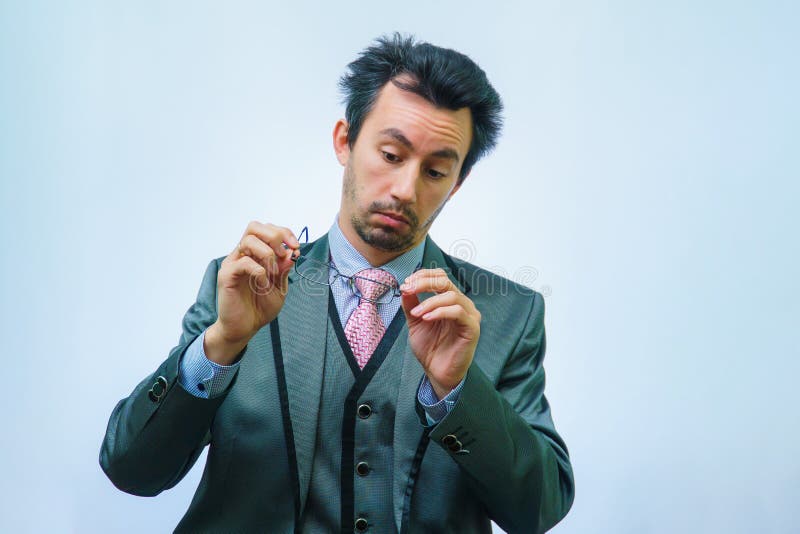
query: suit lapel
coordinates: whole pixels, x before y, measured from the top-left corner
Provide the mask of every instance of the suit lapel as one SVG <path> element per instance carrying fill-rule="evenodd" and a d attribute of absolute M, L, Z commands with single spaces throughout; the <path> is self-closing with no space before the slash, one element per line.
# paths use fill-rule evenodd
<path fill-rule="evenodd" d="M 394 428 L 394 472 L 393 499 L 395 519 L 398 532 L 401 531 L 404 509 L 411 502 L 406 502 L 408 486 L 414 483 L 413 479 L 417 474 L 411 470 L 418 468 L 422 453 L 421 446 L 425 428 L 421 424 L 416 410 L 417 392 L 424 373 L 423 368 L 408 345 L 408 327 L 405 323 L 393 348 L 402 351 L 403 362 L 397 401 Z M 452 271 L 442 252 L 429 236 L 426 241 L 421 268 L 443 268 L 451 281 L 463 292 L 468 292 L 469 285 L 464 283 Z M 432 295 L 428 293 L 420 295 L 420 301 Z"/>
<path fill-rule="evenodd" d="M 293 269 L 289 278 L 289 290 L 283 307 L 277 319 L 279 325 L 286 386 L 293 433 L 299 484 L 300 514 L 305 507 L 309 486 L 314 454 L 326 345 L 328 294 L 328 286 L 314 284 L 302 278 Z M 312 243 L 304 252 L 307 257 L 327 263 L 329 252 L 327 235 Z"/>

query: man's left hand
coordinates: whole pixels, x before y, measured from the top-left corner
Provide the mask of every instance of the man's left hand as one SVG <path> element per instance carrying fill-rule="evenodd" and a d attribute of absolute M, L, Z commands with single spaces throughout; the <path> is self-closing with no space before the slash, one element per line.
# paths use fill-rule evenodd
<path fill-rule="evenodd" d="M 401 286 L 401 301 L 408 325 L 410 346 L 425 371 L 438 398 L 442 399 L 462 381 L 471 363 L 479 337 L 481 315 L 472 301 L 461 292 L 449 278 L 443 269 L 422 269 L 409 276 Z M 417 294 L 428 292 L 435 294 L 421 302 Z"/>

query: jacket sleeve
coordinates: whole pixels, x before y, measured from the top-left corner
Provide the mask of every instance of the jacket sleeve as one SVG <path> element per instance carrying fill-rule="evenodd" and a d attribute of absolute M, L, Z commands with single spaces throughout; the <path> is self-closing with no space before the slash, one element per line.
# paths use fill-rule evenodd
<path fill-rule="evenodd" d="M 180 359 L 193 340 L 216 320 L 216 286 L 219 263 L 219 258 L 210 263 L 205 273 L 196 301 L 189 309 L 183 318 L 183 330 L 178 345 L 171 350 L 168 357 L 155 372 L 140 382 L 129 396 L 118 403 L 112 412 L 100 452 L 100 465 L 113 484 L 123 491 L 140 496 L 153 496 L 176 485 L 187 473 L 210 440 L 210 426 L 217 409 L 224 400 L 228 392 L 211 399 L 196 397 L 185 391 L 178 383 Z"/>
<path fill-rule="evenodd" d="M 472 489 L 484 504 L 493 520 L 507 532 L 545 532 L 566 515 L 574 500 L 574 479 L 566 445 L 555 430 L 547 400 L 544 395 L 545 373 L 542 364 L 545 352 L 544 301 L 540 293 L 535 293 L 522 334 L 502 370 L 496 386 L 475 362 L 469 369 L 458 401 L 450 413 L 429 432 L 431 440 L 444 448 L 459 465 Z"/>

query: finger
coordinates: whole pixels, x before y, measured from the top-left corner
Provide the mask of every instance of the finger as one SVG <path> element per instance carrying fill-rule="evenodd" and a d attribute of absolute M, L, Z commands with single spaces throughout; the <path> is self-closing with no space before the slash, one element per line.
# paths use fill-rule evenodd
<path fill-rule="evenodd" d="M 279 258 L 290 257 L 294 250 L 299 249 L 299 243 L 296 237 L 290 229 L 278 226 L 268 223 L 261 223 L 257 221 L 251 221 L 248 225 L 244 235 L 252 234 L 268 244 Z M 288 248 L 283 247 L 284 242 Z"/>
<path fill-rule="evenodd" d="M 249 234 L 244 237 L 240 242 L 239 247 L 239 252 L 241 256 L 248 256 L 254 259 L 265 268 L 268 273 L 273 274 L 278 273 L 278 268 L 276 256 L 273 249 L 255 235 Z"/>
<path fill-rule="evenodd" d="M 451 290 L 444 293 L 438 294 L 435 295 L 426 299 L 410 310 L 411 315 L 418 317 L 436 308 L 456 304 L 464 306 L 467 304 L 464 299 L 469 300 L 461 294 Z"/>
<path fill-rule="evenodd" d="M 268 283 L 268 278 L 266 269 L 254 259 L 249 256 L 243 256 L 235 260 L 230 262 L 220 270 L 220 276 L 222 279 L 229 278 L 235 283 L 244 278 L 247 278 L 255 281 L 259 287 L 266 287 Z"/>
<path fill-rule="evenodd" d="M 400 288 L 402 292 L 420 293 L 425 292 L 442 293 L 453 289 L 457 289 L 446 273 L 443 269 L 424 269 L 414 273 L 406 279 Z"/>
<path fill-rule="evenodd" d="M 467 313 L 463 306 L 455 304 L 457 305 L 444 306 L 436 308 L 428 312 L 421 316 L 422 321 L 427 321 L 452 320 L 458 323 L 470 327 L 476 327 L 479 323 Z"/>

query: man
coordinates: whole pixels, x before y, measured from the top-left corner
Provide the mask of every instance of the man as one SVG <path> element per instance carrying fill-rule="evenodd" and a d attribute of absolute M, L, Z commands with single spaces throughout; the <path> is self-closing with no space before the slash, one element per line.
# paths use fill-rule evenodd
<path fill-rule="evenodd" d="M 545 338 L 541 295 L 443 253 L 426 235 L 437 214 L 461 186 L 474 163 L 494 146 L 500 127 L 501 101 L 482 70 L 464 55 L 397 35 L 380 39 L 351 64 L 341 83 L 346 97 L 346 118 L 335 123 L 333 145 L 344 174 L 340 211 L 328 235 L 304 246 L 288 228 L 252 221 L 231 253 L 210 263 L 196 301 L 183 319 L 183 334 L 165 362 L 114 408 L 100 454 L 102 468 L 118 488 L 137 495 L 155 495 L 179 482 L 207 444 L 210 448 L 203 478 L 178 532 L 490 532 L 490 519 L 509 532 L 545 532 L 567 514 L 573 499 L 573 477 L 566 446 L 555 431 L 543 391 Z"/>

